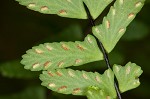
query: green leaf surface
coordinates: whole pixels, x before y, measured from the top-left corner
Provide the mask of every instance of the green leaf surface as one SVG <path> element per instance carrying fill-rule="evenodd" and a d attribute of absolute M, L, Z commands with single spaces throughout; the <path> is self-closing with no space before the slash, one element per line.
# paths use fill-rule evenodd
<path fill-rule="evenodd" d="M 94 19 L 96 19 L 108 4 L 112 2 L 114 0 L 15 0 L 18 1 L 21 5 L 25 5 L 26 6 L 30 9 L 46 14 L 56 14 L 63 17 L 76 18 L 82 19 L 86 19 L 87 17 L 86 12 L 83 5 L 83 2 L 85 2 L 85 3 L 88 7 Z"/>
<path fill-rule="evenodd" d="M 106 94 L 104 91 L 99 89 L 100 88 L 94 87 L 93 89 L 93 85 L 92 87 L 89 87 L 87 92 L 86 95 L 88 99 L 113 99 L 113 98 Z"/>
<path fill-rule="evenodd" d="M 144 1 L 146 0 L 115 0 L 117 1 L 113 4 L 115 5 L 111 7 L 109 12 L 107 16 L 105 17 L 104 18 L 102 24 L 98 25 L 100 26 L 93 27 L 93 32 L 94 34 L 102 43 L 107 52 L 111 52 L 112 50 L 115 46 L 123 34 L 125 33 L 126 29 L 126 28 L 129 24 L 135 17 L 138 12 L 140 11 L 144 4 Z"/>
<path fill-rule="evenodd" d="M 30 69 L 33 71 L 45 70 L 52 69 L 63 68 L 71 66 L 78 66 L 87 63 L 100 60 L 103 59 L 103 55 L 99 49 L 97 45 L 97 43 L 94 37 L 90 35 L 88 35 L 83 42 L 78 41 L 74 42 L 65 42 L 55 43 L 57 42 L 52 43 L 48 43 L 42 44 L 38 46 L 34 47 L 26 52 L 28 53 L 24 55 L 23 54 L 23 59 L 21 62 L 24 66 L 25 64 L 25 69 Z"/>
<path fill-rule="evenodd" d="M 11 61 L 0 64 L 0 73 L 5 77 L 14 78 L 21 79 L 25 79 L 38 78 L 38 77 L 40 73 L 38 72 L 34 72 L 34 73 L 28 70 L 25 70 L 23 65 L 20 64 L 20 60 L 14 60 L 12 61 Z"/>
<path fill-rule="evenodd" d="M 124 92 L 135 88 L 139 86 L 140 84 L 139 79 L 138 77 L 142 74 L 143 70 L 142 72 L 141 67 L 136 65 L 136 64 L 130 62 L 128 63 L 123 67 L 119 65 L 114 65 L 113 68 L 114 74 L 115 74 L 119 84 L 119 88 L 121 92 Z"/>
<path fill-rule="evenodd" d="M 99 73 L 95 72 L 95 73 L 75 70 L 69 69 L 56 69 L 58 70 L 44 71 L 40 76 L 41 82 L 42 80 L 42 85 L 47 87 L 47 88 L 57 92 L 60 93 L 66 94 L 81 95 L 86 95 L 86 93 L 88 89 L 90 86 L 94 86 L 99 88 L 105 91 L 106 94 L 111 96 L 115 98 L 116 96 L 116 92 L 114 86 L 114 76 L 113 72 L 109 69 L 104 72 L 104 74 L 100 75 Z"/>

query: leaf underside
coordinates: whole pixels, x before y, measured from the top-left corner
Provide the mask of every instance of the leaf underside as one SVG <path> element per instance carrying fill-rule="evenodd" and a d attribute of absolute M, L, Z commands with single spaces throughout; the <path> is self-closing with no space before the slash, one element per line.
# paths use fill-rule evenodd
<path fill-rule="evenodd" d="M 26 52 L 28 53 L 24 55 L 23 54 L 23 58 L 21 62 L 21 63 L 25 65 L 25 69 L 29 69 L 33 71 L 46 70 L 52 69 L 63 68 L 71 66 L 78 66 L 87 63 L 95 61 L 102 60 L 103 59 L 103 55 L 99 49 L 97 45 L 97 43 L 94 37 L 90 35 L 88 35 L 83 42 L 78 41 L 74 42 L 65 42 L 55 43 L 57 42 L 52 43 L 48 43 L 42 44 L 38 46 L 34 47 Z"/>
<path fill-rule="evenodd" d="M 115 74 L 119 84 L 119 88 L 122 93 L 129 90 L 133 89 L 139 86 L 140 84 L 139 78 L 138 77 L 142 74 L 143 70 L 142 72 L 141 67 L 136 65 L 136 64 L 130 62 L 128 63 L 124 66 L 125 67 L 118 65 L 114 65 L 113 70 Z"/>
<path fill-rule="evenodd" d="M 101 24 L 98 26 L 93 27 L 93 34 L 101 41 L 104 46 L 104 47 L 108 53 L 112 51 L 112 50 L 115 46 L 123 34 L 125 33 L 126 29 L 126 28 L 129 24 L 135 17 L 138 12 L 140 11 L 144 4 L 144 1 L 146 0 L 115 0 L 117 1 L 113 4 L 115 5 L 111 7 L 109 12 L 107 16 L 105 17 L 104 18 L 102 24 Z"/>
<path fill-rule="evenodd" d="M 116 98 L 116 92 L 114 86 L 114 74 L 116 75 L 121 93 L 130 90 L 139 86 L 140 84 L 138 77 L 142 74 L 141 68 L 135 64 L 130 62 L 123 67 L 119 65 L 113 65 L 113 72 L 109 69 L 104 72 L 101 76 L 99 73 L 95 73 L 75 70 L 69 69 L 61 69 L 71 66 L 78 66 L 87 63 L 95 61 L 102 60 L 103 59 L 103 55 L 99 49 L 96 41 L 94 37 L 90 35 L 88 35 L 83 42 L 79 41 L 73 42 L 48 43 L 42 44 L 31 49 L 27 51 L 27 54 L 23 55 L 23 60 L 20 62 L 25 65 L 25 69 L 29 69 L 33 71 L 48 70 L 49 71 L 43 71 L 43 74 L 40 75 L 40 79 L 42 80 L 42 85 L 47 87 L 47 88 L 57 92 L 65 94 L 82 95 L 86 96 L 90 99 L 99 99 L 99 97 L 103 97 L 100 99 L 111 99 Z M 104 47 L 108 53 L 111 52 L 121 37 L 125 32 L 127 27 L 131 21 L 135 18 L 136 14 L 140 11 L 143 6 L 145 0 L 116 0 L 115 5 L 110 8 L 108 15 L 104 18 L 102 23 L 98 26 L 93 27 L 92 31 L 95 36 L 101 41 Z M 88 19 L 87 18 L 86 12 L 83 5 L 83 1 L 87 5 L 93 18 L 96 19 L 104 9 L 106 7 L 114 0 L 54 0 L 16 0 L 21 4 L 26 6 L 30 9 L 46 14 L 56 14 L 63 17 L 84 19 Z"/>
<path fill-rule="evenodd" d="M 100 73 L 95 72 L 95 73 L 75 70 L 69 69 L 56 69 L 58 70 L 44 71 L 40 76 L 41 82 L 42 80 L 42 85 L 47 87 L 47 88 L 57 92 L 60 93 L 66 94 L 81 95 L 86 95 L 88 88 L 91 86 L 97 87 L 105 91 L 106 94 L 112 96 L 112 97 L 116 97 L 116 94 L 114 86 L 114 76 L 113 72 L 109 69 L 105 71 L 103 75 L 98 74 Z"/>
<path fill-rule="evenodd" d="M 83 2 L 85 2 L 85 3 L 88 7 L 91 13 L 91 14 L 95 20 L 98 17 L 108 4 L 109 4 L 114 0 L 15 0 L 17 1 L 22 5 L 24 5 L 28 7 L 30 9 L 46 14 L 56 14 L 63 17 L 75 18 L 82 19 L 87 19 L 87 17 L 86 12 L 83 5 Z"/>
<path fill-rule="evenodd" d="M 138 77 L 142 74 L 142 71 L 140 67 L 133 63 L 129 62 L 123 67 L 119 65 L 114 65 L 113 68 L 113 72 L 109 69 L 105 71 L 102 75 L 96 72 L 95 73 L 83 71 L 74 70 L 70 69 L 59 69 L 48 71 L 43 71 L 43 74 L 40 75 L 40 80 L 42 81 L 42 85 L 47 87 L 47 88 L 59 93 L 68 94 L 79 95 L 83 95 L 88 97 L 88 99 L 99 99 L 101 96 L 101 99 L 112 99 L 116 98 L 116 92 L 114 86 L 114 73 L 116 75 L 121 93 L 135 88 L 139 86 L 140 84 Z"/>

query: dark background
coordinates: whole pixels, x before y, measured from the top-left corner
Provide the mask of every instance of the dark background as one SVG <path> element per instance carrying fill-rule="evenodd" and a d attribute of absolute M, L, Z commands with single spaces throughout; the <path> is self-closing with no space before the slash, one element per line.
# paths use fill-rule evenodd
<path fill-rule="evenodd" d="M 0 4 L 0 47 L 0 99 L 60 99 L 71 99 L 69 98 L 75 99 L 79 98 L 84 99 L 85 97 L 67 95 L 63 95 L 52 92 L 48 90 L 40 85 L 41 81 L 37 78 L 40 72 L 31 72 L 23 69 L 23 66 L 19 63 L 23 54 L 25 54 L 25 51 L 29 49 L 33 46 L 37 45 L 41 43 L 47 42 L 68 41 L 83 40 L 85 31 L 87 31 L 88 25 L 87 20 L 69 19 L 60 17 L 56 15 L 46 15 L 36 12 L 30 10 L 25 7 L 20 5 L 14 0 L 2 0 Z M 130 25 L 126 33 L 119 42 L 113 51 L 109 56 L 112 64 L 118 64 L 125 65 L 128 61 L 134 62 L 142 67 L 144 72 L 140 78 L 142 84 L 137 88 L 133 90 L 127 92 L 123 94 L 123 99 L 150 99 L 150 71 L 149 73 L 150 67 L 150 36 L 150 1 L 147 0 L 145 5 L 134 21 Z M 102 72 L 106 69 L 103 61 L 99 62 L 96 62 L 89 64 L 84 65 L 86 66 L 77 67 L 78 69 L 82 69 L 90 71 L 97 71 Z M 99 20 L 103 19 L 100 15 Z M 101 67 L 98 65 L 101 64 Z"/>

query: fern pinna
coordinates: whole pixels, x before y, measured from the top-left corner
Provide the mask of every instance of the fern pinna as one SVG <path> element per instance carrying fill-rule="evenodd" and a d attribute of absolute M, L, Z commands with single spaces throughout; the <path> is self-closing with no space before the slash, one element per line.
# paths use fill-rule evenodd
<path fill-rule="evenodd" d="M 106 17 L 103 18 L 102 24 L 97 25 L 92 27 L 92 33 L 94 34 L 89 34 L 85 37 L 84 41 L 52 43 L 47 43 L 36 46 L 26 52 L 21 62 L 25 67 L 25 69 L 29 69 L 32 71 L 38 71 L 42 70 L 44 72 L 40 76 L 40 80 L 42 81 L 42 85 L 47 87 L 49 89 L 55 91 L 59 93 L 66 94 L 80 95 L 87 96 L 88 99 L 116 99 L 117 95 L 116 90 L 114 84 L 115 83 L 114 78 L 116 77 L 120 93 L 130 90 L 139 86 L 140 84 L 138 77 L 142 74 L 141 68 L 135 64 L 130 62 L 124 66 L 116 65 L 118 64 L 113 65 L 113 69 L 109 68 L 102 74 L 90 72 L 75 70 L 67 68 L 65 67 L 75 66 L 79 66 L 91 62 L 105 59 L 107 58 L 103 56 L 111 52 L 116 45 L 119 40 L 125 32 L 127 27 L 131 21 L 135 18 L 136 14 L 140 11 L 144 4 L 144 0 L 114 0 L 116 1 L 110 0 L 17 0 L 21 5 L 25 5 L 28 8 L 41 13 L 48 14 L 56 14 L 63 17 L 71 18 L 84 19 L 88 19 L 84 4 L 86 5 L 93 19 L 96 19 L 102 12 L 110 3 L 115 3 L 111 7 Z M 98 45 L 100 41 L 104 49 L 105 53 L 101 50 L 100 50 Z"/>

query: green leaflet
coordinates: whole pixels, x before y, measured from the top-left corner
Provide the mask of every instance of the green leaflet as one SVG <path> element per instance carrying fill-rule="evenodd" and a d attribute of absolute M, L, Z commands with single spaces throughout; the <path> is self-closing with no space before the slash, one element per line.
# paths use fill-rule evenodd
<path fill-rule="evenodd" d="M 89 98 L 87 99 L 98 99 L 98 97 L 101 97 L 101 99 L 105 99 L 108 98 L 112 99 L 116 98 L 116 92 L 114 86 L 114 74 L 115 73 L 116 76 L 119 84 L 119 88 L 121 92 L 122 93 L 128 90 L 134 89 L 135 88 L 139 86 L 140 84 L 138 77 L 142 74 L 142 71 L 140 67 L 133 63 L 129 62 L 123 67 L 119 65 L 114 65 L 113 68 L 113 72 L 109 69 L 105 71 L 102 75 L 96 72 L 95 73 L 82 71 L 75 70 L 69 69 L 59 69 L 48 71 L 43 71 L 43 74 L 40 75 L 40 78 L 42 82 L 42 85 L 47 87 L 47 88 L 59 93 L 67 94 L 80 95 L 85 95 Z"/>
<path fill-rule="evenodd" d="M 24 66 L 25 64 L 25 69 L 30 69 L 33 71 L 45 70 L 52 69 L 63 68 L 71 66 L 78 66 L 87 63 L 95 61 L 102 60 L 103 59 L 103 55 L 99 49 L 97 45 L 97 43 L 94 37 L 90 35 L 88 35 L 83 42 L 78 41 L 74 42 L 65 42 L 55 43 L 57 42 L 52 43 L 48 43 L 42 44 L 38 46 L 34 47 L 26 52 L 28 53 L 24 55 L 23 54 L 23 59 L 21 62 Z"/>
<path fill-rule="evenodd" d="M 82 0 L 83 2 L 85 2 L 86 5 L 86 4 L 93 18 L 93 19 L 96 19 L 102 12 L 113 0 Z M 81 1 L 81 0 L 80 0 Z M 87 16 L 87 15 L 86 15 Z"/>
<path fill-rule="evenodd" d="M 40 75 L 40 78 L 42 82 L 42 85 L 47 87 L 47 88 L 57 92 L 60 93 L 66 94 L 81 95 L 86 95 L 89 88 L 91 86 L 99 88 L 105 91 L 105 94 L 109 95 L 115 98 L 116 96 L 116 94 L 114 86 L 114 76 L 113 72 L 109 69 L 104 72 L 104 74 L 100 75 L 99 73 L 95 72 L 95 73 L 75 70 L 69 69 L 56 69 L 58 70 L 44 71 L 43 70 L 43 74 Z"/>
<path fill-rule="evenodd" d="M 104 90 L 101 90 L 97 87 L 92 86 L 90 87 L 89 87 L 86 93 L 87 98 L 90 99 L 113 99 L 113 98 L 109 96 L 109 95 L 104 92 Z"/>
<path fill-rule="evenodd" d="M 85 2 L 89 9 L 91 13 L 91 14 L 95 20 L 98 17 L 108 4 L 112 2 L 114 0 L 15 0 L 17 1 L 21 4 L 26 6 L 30 9 L 41 12 L 41 13 L 48 14 L 56 14 L 63 17 L 75 18 L 82 19 L 86 19 L 87 17 L 83 4 L 83 2 Z"/>
<path fill-rule="evenodd" d="M 139 86 L 140 84 L 139 79 L 138 77 L 142 74 L 143 70 L 142 72 L 141 67 L 136 65 L 136 64 L 130 62 L 128 63 L 123 67 L 119 65 L 114 65 L 113 70 L 117 78 L 119 84 L 119 88 L 121 92 L 124 92 L 135 88 Z"/>
<path fill-rule="evenodd" d="M 107 16 L 108 17 L 104 17 L 102 24 L 98 26 L 94 27 L 93 28 L 93 34 L 101 41 L 104 46 L 104 47 L 108 53 L 112 51 L 112 50 L 115 46 L 123 34 L 125 33 L 126 29 L 126 28 L 129 24 L 135 17 L 138 12 L 140 11 L 143 6 L 145 0 L 115 0 L 117 1 L 113 4 L 115 5 L 111 7 L 109 12 Z"/>

